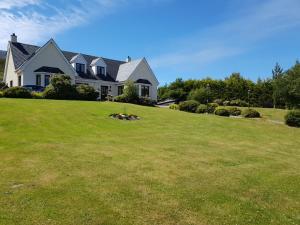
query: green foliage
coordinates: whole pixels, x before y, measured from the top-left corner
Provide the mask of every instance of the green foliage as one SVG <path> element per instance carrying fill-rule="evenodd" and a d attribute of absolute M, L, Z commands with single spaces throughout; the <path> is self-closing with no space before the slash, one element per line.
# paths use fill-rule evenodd
<path fill-rule="evenodd" d="M 289 111 L 285 116 L 285 123 L 289 126 L 296 127 L 300 127 L 300 110 L 291 110 L 293 111 Z"/>
<path fill-rule="evenodd" d="M 212 112 L 213 114 L 215 110 L 219 105 L 217 103 L 208 103 L 207 106 L 207 112 L 212 114 Z"/>
<path fill-rule="evenodd" d="M 2 91 L 0 91 L 0 98 L 4 97 L 4 95 Z"/>
<path fill-rule="evenodd" d="M 205 103 L 211 102 L 212 98 L 211 94 L 208 88 L 197 88 L 199 89 L 192 90 L 189 94 L 188 99 L 190 100 L 194 100 L 202 104 L 207 104 Z"/>
<path fill-rule="evenodd" d="M 61 75 L 57 74 L 58 75 L 55 75 L 51 78 L 50 85 L 48 85 L 43 93 L 43 97 L 47 99 L 56 99 L 61 100 L 66 99 L 64 100 L 73 99 L 77 99 L 78 97 L 78 95 L 75 86 L 74 87 L 71 83 L 71 79 L 69 76 L 65 75 Z"/>
<path fill-rule="evenodd" d="M 229 110 L 225 109 L 227 108 L 221 107 L 217 107 L 215 111 L 214 110 L 214 114 L 220 116 L 229 117 L 230 115 Z"/>
<path fill-rule="evenodd" d="M 238 99 L 237 99 L 230 101 L 229 105 L 231 106 L 235 106 L 244 107 L 248 106 L 248 103 L 246 101 Z"/>
<path fill-rule="evenodd" d="M 139 102 L 139 99 L 138 90 L 134 83 L 135 82 L 129 81 L 127 81 L 125 85 L 124 90 L 123 97 L 120 97 L 125 99 L 125 102 L 131 103 L 135 103 L 135 104 Z"/>
<path fill-rule="evenodd" d="M 31 92 L 31 95 L 33 99 L 43 99 L 43 93 L 39 92 Z"/>
<path fill-rule="evenodd" d="M 147 97 L 141 97 L 138 99 L 138 103 L 139 105 L 148 106 L 153 106 L 155 105 L 155 101 L 154 101 Z"/>
<path fill-rule="evenodd" d="M 22 87 L 12 87 L 10 88 L 9 88 L 5 90 L 4 89 L 3 95 L 4 97 L 11 98 L 31 98 L 31 93 L 26 89 Z"/>
<path fill-rule="evenodd" d="M 195 113 L 199 104 L 197 101 L 193 100 L 190 100 L 182 102 L 179 104 L 179 110 L 189 112 L 191 112 Z"/>
<path fill-rule="evenodd" d="M 246 118 L 260 118 L 260 113 L 254 109 L 246 108 L 248 109 L 244 109 L 242 112 L 242 116 L 244 116 Z"/>
<path fill-rule="evenodd" d="M 0 90 L 3 90 L 8 88 L 8 87 L 5 83 L 1 81 L 0 84 Z"/>
<path fill-rule="evenodd" d="M 200 104 L 197 108 L 196 113 L 202 114 L 207 112 L 207 106 L 203 104 Z"/>
<path fill-rule="evenodd" d="M 0 60 L 0 81 L 4 80 L 3 79 L 5 64 L 5 60 L 1 59 Z"/>
<path fill-rule="evenodd" d="M 78 94 L 78 99 L 82 100 L 93 101 L 97 99 L 98 96 L 99 98 L 99 93 L 95 91 L 96 90 L 92 87 L 88 85 L 83 84 L 76 86 L 76 90 Z"/>
<path fill-rule="evenodd" d="M 223 100 L 221 99 L 216 99 L 212 102 L 215 103 L 216 103 L 220 106 L 224 105 L 223 104 Z"/>
<path fill-rule="evenodd" d="M 242 111 L 242 110 L 236 107 L 229 107 L 228 110 L 230 114 L 230 115 L 235 116 L 237 116 L 241 115 Z"/>
<path fill-rule="evenodd" d="M 169 107 L 169 109 L 175 110 L 179 110 L 179 105 L 177 104 L 171 104 Z"/>

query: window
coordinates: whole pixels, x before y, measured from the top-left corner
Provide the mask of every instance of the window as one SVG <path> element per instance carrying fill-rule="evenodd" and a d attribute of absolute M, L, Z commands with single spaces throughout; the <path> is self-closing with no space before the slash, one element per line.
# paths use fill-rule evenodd
<path fill-rule="evenodd" d="M 13 87 L 13 81 L 11 79 L 10 83 L 10 87 Z"/>
<path fill-rule="evenodd" d="M 97 66 L 97 75 L 105 75 L 105 67 Z"/>
<path fill-rule="evenodd" d="M 80 72 L 85 73 L 85 64 L 76 63 L 76 72 Z"/>
<path fill-rule="evenodd" d="M 41 86 L 41 76 L 42 75 L 38 74 L 36 76 L 36 84 L 37 86 Z"/>
<path fill-rule="evenodd" d="M 124 86 L 118 86 L 118 95 L 122 95 L 124 90 Z"/>
<path fill-rule="evenodd" d="M 45 87 L 49 85 L 50 83 L 50 75 L 45 75 L 44 84 Z"/>
<path fill-rule="evenodd" d="M 149 86 L 141 85 L 141 96 L 144 97 L 149 97 Z"/>
<path fill-rule="evenodd" d="M 18 86 L 21 86 L 22 77 L 20 76 L 18 76 Z"/>

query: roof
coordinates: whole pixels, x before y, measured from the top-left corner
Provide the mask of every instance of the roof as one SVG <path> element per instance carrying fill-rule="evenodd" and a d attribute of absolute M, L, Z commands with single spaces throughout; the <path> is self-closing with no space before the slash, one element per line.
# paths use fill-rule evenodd
<path fill-rule="evenodd" d="M 116 78 L 116 80 L 121 82 L 127 80 L 134 70 L 135 70 L 142 60 L 143 59 L 138 59 L 140 60 L 135 60 L 127 63 L 121 64 Z"/>
<path fill-rule="evenodd" d="M 0 59 L 6 59 L 6 56 L 7 52 L 2 50 L 0 50 Z"/>
<path fill-rule="evenodd" d="M 122 61 L 105 58 L 102 57 L 83 54 L 80 54 L 83 56 L 87 63 L 87 65 L 90 65 L 94 60 L 98 58 L 102 58 L 104 62 L 105 62 L 107 66 L 106 71 L 106 76 L 102 75 L 99 75 L 95 76 L 88 68 L 87 73 L 78 73 L 79 76 L 84 79 L 90 79 L 99 80 L 112 81 L 112 82 L 116 81 L 120 65 L 124 64 L 128 64 L 124 61 Z M 36 51 L 41 48 L 38 46 L 32 45 L 16 42 L 9 42 L 11 49 L 12 55 L 14 59 L 15 68 L 18 69 L 23 63 L 31 58 L 36 52 Z M 81 53 L 70 52 L 68 51 L 62 51 L 62 52 L 66 59 L 70 62 L 72 58 Z"/>
<path fill-rule="evenodd" d="M 64 72 L 58 68 L 52 67 L 48 67 L 44 66 L 42 67 L 41 67 L 34 71 L 35 72 L 45 72 L 52 73 L 63 74 Z"/>

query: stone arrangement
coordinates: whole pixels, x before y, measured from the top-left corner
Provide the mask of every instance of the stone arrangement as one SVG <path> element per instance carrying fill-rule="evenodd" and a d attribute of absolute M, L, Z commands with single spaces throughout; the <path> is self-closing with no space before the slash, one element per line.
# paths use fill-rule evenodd
<path fill-rule="evenodd" d="M 132 114 L 116 113 L 112 114 L 111 113 L 110 117 L 115 119 L 124 120 L 131 120 L 129 121 L 134 120 L 138 120 L 141 118 L 137 116 Z"/>

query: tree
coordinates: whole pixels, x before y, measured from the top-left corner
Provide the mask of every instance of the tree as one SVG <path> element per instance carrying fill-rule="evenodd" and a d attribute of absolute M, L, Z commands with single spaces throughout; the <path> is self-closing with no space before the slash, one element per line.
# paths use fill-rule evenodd
<path fill-rule="evenodd" d="M 282 77 L 283 73 L 283 69 L 281 67 L 277 62 L 276 64 L 273 70 L 272 69 L 273 79 L 275 80 L 280 77 Z"/>
<path fill-rule="evenodd" d="M 123 96 L 124 97 L 126 102 L 134 103 L 138 103 L 139 99 L 139 97 L 138 90 L 133 81 L 127 81 L 125 85 Z"/>
<path fill-rule="evenodd" d="M 209 88 L 197 88 L 199 89 L 192 90 L 189 94 L 188 99 L 190 100 L 194 100 L 202 104 L 206 104 L 207 102 L 211 102 L 212 100 L 211 92 L 207 89 Z"/>
<path fill-rule="evenodd" d="M 77 99 L 78 97 L 78 95 L 75 86 L 72 85 L 70 76 L 66 75 L 56 74 L 52 76 L 50 83 L 50 85 L 48 85 L 43 94 L 44 97 L 50 99 Z"/>

